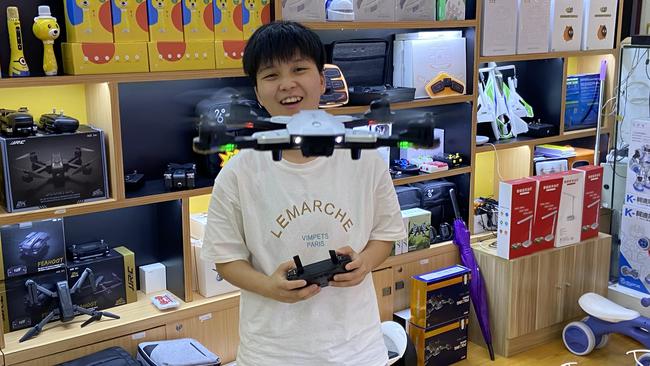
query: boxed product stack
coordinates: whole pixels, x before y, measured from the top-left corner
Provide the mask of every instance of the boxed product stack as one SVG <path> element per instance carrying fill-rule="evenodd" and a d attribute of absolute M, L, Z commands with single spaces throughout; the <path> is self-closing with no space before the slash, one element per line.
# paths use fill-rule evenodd
<path fill-rule="evenodd" d="M 266 0 L 253 0 L 242 2 L 235 0 L 214 0 L 214 43 L 217 69 L 222 69 L 241 68 L 243 53 L 247 39 L 252 35 L 254 31 L 262 25 L 270 22 L 270 2 Z M 304 2 L 300 1 L 303 6 L 297 7 L 304 11 Z M 292 2 L 282 1 L 283 5 Z"/>
<path fill-rule="evenodd" d="M 415 347 L 418 358 L 418 365 L 430 366 L 435 365 L 447 365 L 465 359 L 467 354 L 467 330 L 469 318 L 470 300 L 469 288 L 470 272 L 467 268 L 456 265 L 412 277 L 410 316 L 408 328 L 408 333 Z"/>

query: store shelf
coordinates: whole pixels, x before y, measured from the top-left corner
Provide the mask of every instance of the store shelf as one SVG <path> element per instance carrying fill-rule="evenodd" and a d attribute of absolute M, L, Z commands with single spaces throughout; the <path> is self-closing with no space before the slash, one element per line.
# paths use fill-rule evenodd
<path fill-rule="evenodd" d="M 42 77 L 6 78 L 0 79 L 0 88 L 29 87 L 41 87 L 76 84 L 88 84 L 110 82 L 134 82 L 157 81 L 179 80 L 200 79 L 237 77 L 244 77 L 245 75 L 242 69 L 225 69 L 221 70 L 172 71 L 166 72 L 131 73 L 115 74 L 81 75 L 70 75 Z"/>
<path fill-rule="evenodd" d="M 414 176 L 409 176 L 402 178 L 393 179 L 393 183 L 397 186 L 424 181 L 449 177 L 464 174 L 471 173 L 471 167 L 462 167 L 439 172 L 429 173 L 420 173 L 420 175 Z"/>
<path fill-rule="evenodd" d="M 460 20 L 458 21 L 398 21 L 392 22 L 370 21 L 365 22 L 361 21 L 353 22 L 300 22 L 304 25 L 314 30 L 335 30 L 358 29 L 434 29 L 453 28 L 476 27 L 478 21 L 474 20 Z"/>
<path fill-rule="evenodd" d="M 408 109 L 453 104 L 473 101 L 473 95 L 456 95 L 452 96 L 448 96 L 425 99 L 421 99 L 405 102 L 394 103 L 390 106 L 392 110 Z M 326 109 L 329 113 L 337 115 L 360 114 L 366 112 L 369 108 L 368 104 L 364 106 L 349 106 Z"/>
<path fill-rule="evenodd" d="M 600 50 L 576 51 L 551 52 L 547 53 L 524 54 L 497 56 L 479 56 L 479 63 L 494 62 L 506 62 L 523 61 L 547 59 L 557 58 L 576 57 L 596 55 L 612 55 L 616 50 L 614 49 L 604 49 Z"/>
<path fill-rule="evenodd" d="M 496 142 L 492 142 L 493 146 L 487 144 L 476 147 L 476 153 L 498 150 L 509 149 L 522 146 L 533 146 L 542 144 L 553 143 L 573 139 L 595 136 L 596 132 L 595 128 L 588 129 L 566 132 L 562 135 L 539 138 L 534 138 L 523 136 L 507 140 L 504 140 Z M 609 129 L 601 129 L 601 134 L 609 133 Z"/>

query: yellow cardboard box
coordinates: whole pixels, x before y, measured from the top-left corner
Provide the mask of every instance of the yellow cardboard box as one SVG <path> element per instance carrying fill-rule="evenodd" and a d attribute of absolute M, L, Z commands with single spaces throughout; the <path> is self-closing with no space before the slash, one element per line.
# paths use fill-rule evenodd
<path fill-rule="evenodd" d="M 243 40 L 243 27 L 242 18 L 243 14 L 242 5 L 242 0 L 214 0 L 214 36 L 215 40 Z"/>
<path fill-rule="evenodd" d="M 208 40 L 209 41 L 214 40 L 214 19 L 213 0 L 183 0 L 183 13 L 184 35 L 184 40 L 187 42 Z"/>
<path fill-rule="evenodd" d="M 195 41 L 193 42 L 148 42 L 150 68 L 152 72 L 157 71 L 196 70 L 215 69 L 215 62 L 214 41 Z"/>
<path fill-rule="evenodd" d="M 147 48 L 147 43 L 141 42 L 134 42 L 132 43 L 62 43 L 63 64 L 65 73 L 74 75 L 91 74 L 118 73 L 143 72 L 148 72 L 149 68 Z"/>
<path fill-rule="evenodd" d="M 114 35 L 114 40 L 119 43 L 126 42 L 145 42 L 149 41 L 149 30 L 147 14 L 147 5 L 146 0 L 110 0 L 112 4 L 112 20 Z"/>
<path fill-rule="evenodd" d="M 183 30 L 182 0 L 147 0 L 148 7 L 147 10 L 149 29 L 149 40 L 152 42 L 163 41 L 180 42 L 184 41 Z"/>
<path fill-rule="evenodd" d="M 65 0 L 64 5 L 65 21 L 66 25 L 67 41 L 72 43 L 91 42 L 113 42 L 113 30 L 111 14 L 111 2 L 104 0 Z"/>
<path fill-rule="evenodd" d="M 271 5 L 269 0 L 244 0 L 243 13 L 243 31 L 244 39 L 248 39 L 254 32 L 258 28 L 262 25 L 270 22 Z"/>
<path fill-rule="evenodd" d="M 215 42 L 216 69 L 224 69 L 241 68 L 243 67 L 242 60 L 244 49 L 247 42 L 243 40 L 219 40 Z"/>

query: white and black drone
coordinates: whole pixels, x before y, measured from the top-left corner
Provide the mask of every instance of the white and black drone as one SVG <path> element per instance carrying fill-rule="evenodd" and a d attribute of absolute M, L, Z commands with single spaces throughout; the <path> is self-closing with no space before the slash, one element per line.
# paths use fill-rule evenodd
<path fill-rule="evenodd" d="M 278 161 L 282 160 L 282 150 L 299 149 L 305 157 L 318 156 L 332 156 L 334 149 L 349 149 L 353 160 L 359 159 L 363 149 L 375 149 L 379 147 L 436 147 L 440 142 L 433 137 L 435 124 L 432 113 L 425 113 L 422 117 L 405 120 L 398 120 L 393 113 L 387 100 L 379 99 L 372 102 L 368 111 L 361 117 L 333 115 L 323 110 L 310 110 L 302 111 L 292 116 L 281 116 L 267 117 L 261 116 L 260 110 L 251 105 L 250 100 L 240 100 L 239 95 L 233 95 L 230 104 L 216 113 L 203 115 L 199 123 L 199 136 L 193 139 L 193 148 L 195 152 L 206 155 L 238 149 L 253 149 L 263 151 L 272 151 L 273 160 Z M 389 137 L 377 131 L 353 129 L 352 127 L 392 123 L 392 133 Z"/>

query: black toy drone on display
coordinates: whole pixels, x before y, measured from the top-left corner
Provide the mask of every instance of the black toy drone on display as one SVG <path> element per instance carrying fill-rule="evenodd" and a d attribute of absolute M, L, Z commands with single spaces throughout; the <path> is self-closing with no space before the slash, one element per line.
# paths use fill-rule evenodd
<path fill-rule="evenodd" d="M 81 147 L 75 148 L 73 157 L 65 161 L 60 153 L 53 153 L 50 161 L 46 163 L 39 160 L 36 152 L 32 152 L 19 156 L 16 161 L 29 158 L 31 165 L 31 170 L 23 169 L 17 169 L 23 173 L 22 180 L 27 183 L 31 182 L 36 178 L 44 180 L 47 182 L 52 181 L 55 185 L 60 186 L 64 184 L 65 180 L 80 172 L 85 175 L 89 175 L 92 171 L 91 165 L 96 161 L 82 162 L 82 152 L 92 152 L 95 150 Z M 43 174 L 49 174 L 49 177 Z M 70 169 L 71 173 L 67 174 Z"/>
<path fill-rule="evenodd" d="M 99 320 L 104 316 L 116 319 L 120 318 L 119 316 L 111 313 L 94 310 L 90 310 L 77 305 L 73 304 L 71 296 L 79 290 L 88 279 L 94 293 L 97 288 L 92 269 L 86 268 L 74 285 L 70 288 L 67 281 L 60 281 L 56 283 L 56 290 L 52 291 L 38 284 L 31 279 L 27 280 L 25 284 L 28 290 L 28 304 L 32 305 L 40 303 L 39 293 L 58 301 L 58 305 L 35 326 L 28 331 L 20 338 L 19 342 L 23 342 L 39 334 L 45 325 L 55 316 L 59 315 L 61 322 L 68 322 L 74 319 L 77 313 L 85 314 L 92 316 L 80 325 L 82 327 Z"/>
<path fill-rule="evenodd" d="M 223 118 L 212 118 L 204 114 L 199 123 L 199 136 L 193 139 L 193 151 L 204 155 L 230 151 L 237 149 L 252 149 L 272 152 L 273 160 L 278 161 L 282 159 L 281 150 L 300 149 L 304 156 L 332 156 L 334 149 L 349 149 L 353 160 L 360 159 L 361 149 L 375 149 L 382 146 L 393 147 L 409 147 L 413 146 L 434 147 L 440 143 L 433 136 L 435 124 L 433 116 L 430 112 L 420 118 L 401 120 L 390 110 L 390 105 L 386 99 L 379 99 L 372 102 L 368 111 L 361 117 L 333 115 L 323 110 L 312 110 L 302 111 L 292 116 L 284 116 L 266 117 L 260 116 L 258 109 L 253 107 L 247 102 L 240 102 L 239 95 L 233 95 L 229 109 Z M 377 124 L 380 123 L 392 123 L 392 135 L 384 136 L 380 132 L 364 130 L 355 130 L 351 127 Z"/>

